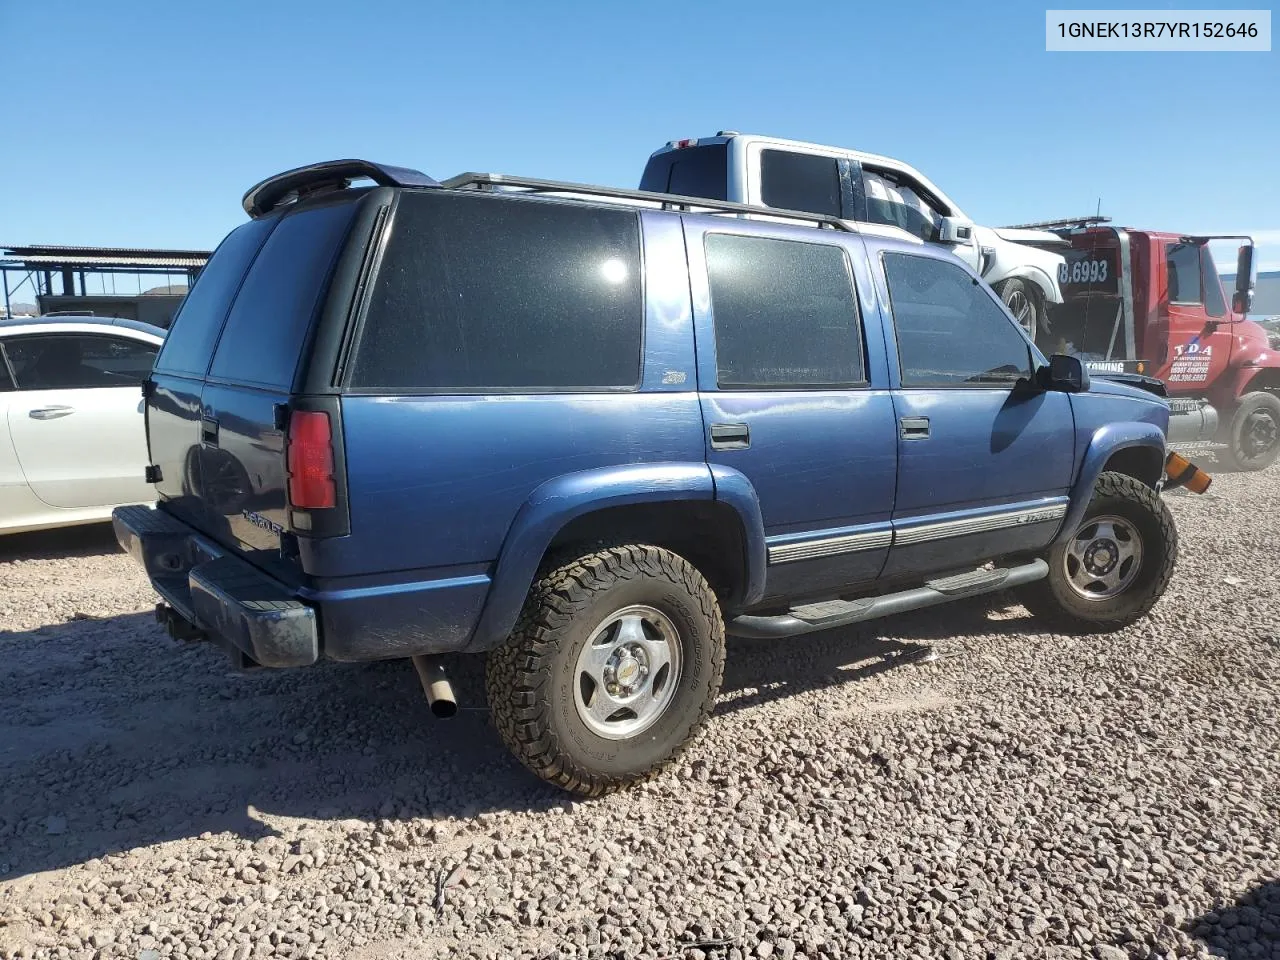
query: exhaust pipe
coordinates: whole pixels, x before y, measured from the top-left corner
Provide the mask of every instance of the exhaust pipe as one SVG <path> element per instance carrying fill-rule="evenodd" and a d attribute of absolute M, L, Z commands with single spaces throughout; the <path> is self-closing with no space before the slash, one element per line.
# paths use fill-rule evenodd
<path fill-rule="evenodd" d="M 425 655 L 414 655 L 412 660 L 434 717 L 443 719 L 455 716 L 458 708 L 452 686 L 446 674 L 442 660 L 439 656 Z"/>

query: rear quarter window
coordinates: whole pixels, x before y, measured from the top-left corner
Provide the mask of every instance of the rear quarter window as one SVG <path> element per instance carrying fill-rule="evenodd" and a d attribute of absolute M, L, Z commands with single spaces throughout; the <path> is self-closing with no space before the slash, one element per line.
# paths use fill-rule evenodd
<path fill-rule="evenodd" d="M 562 391 L 634 388 L 639 382 L 643 314 L 637 213 L 584 205 L 431 192 L 401 194 L 390 237 L 368 304 L 348 382 L 351 388 L 409 392 Z"/>
<path fill-rule="evenodd" d="M 219 341 L 210 374 L 214 378 L 283 389 L 291 387 L 307 335 L 353 217 L 356 203 L 345 203 L 297 211 L 286 215 L 263 245 L 239 291 Z"/>
<path fill-rule="evenodd" d="M 230 306 L 251 263 L 276 223 L 275 219 L 251 221 L 237 228 L 224 239 L 201 272 L 174 319 L 156 363 L 158 371 L 203 378 Z"/>
<path fill-rule="evenodd" d="M 647 165 L 640 186 L 643 190 L 724 201 L 728 199 L 728 144 L 720 143 L 669 151 L 652 158 Z"/>

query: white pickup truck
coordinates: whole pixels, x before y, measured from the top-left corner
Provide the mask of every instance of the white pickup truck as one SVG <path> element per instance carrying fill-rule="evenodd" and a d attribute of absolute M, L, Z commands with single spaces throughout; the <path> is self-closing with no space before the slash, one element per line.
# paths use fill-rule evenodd
<path fill-rule="evenodd" d="M 942 244 L 971 265 L 997 293 L 1033 337 L 1045 322 L 1047 305 L 1063 302 L 1057 274 L 1065 258 L 1052 249 L 1066 246 L 1061 237 L 1047 231 L 982 227 L 973 223 L 948 197 L 918 171 L 901 161 L 853 150 L 722 130 L 717 136 L 673 141 L 651 155 L 639 186 L 643 190 L 823 214 L 905 232 L 921 241 Z"/>

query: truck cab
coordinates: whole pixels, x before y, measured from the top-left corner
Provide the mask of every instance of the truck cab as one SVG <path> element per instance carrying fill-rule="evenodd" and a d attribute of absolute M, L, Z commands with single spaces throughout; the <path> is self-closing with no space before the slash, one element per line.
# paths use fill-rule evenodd
<path fill-rule="evenodd" d="M 650 156 L 641 180 L 642 190 L 799 211 L 855 221 L 888 237 L 907 235 L 916 240 L 942 246 L 965 262 L 993 287 L 1016 318 L 1034 339 L 1049 307 L 1062 301 L 1059 285 L 1062 239 L 1050 231 L 1013 228 L 991 228 L 975 224 L 945 193 L 914 167 L 893 158 L 836 147 L 722 130 L 716 136 L 673 141 Z"/>
<path fill-rule="evenodd" d="M 1164 380 L 1171 402 L 1170 443 L 1215 442 L 1224 446 L 1223 455 L 1235 469 L 1260 470 L 1280 458 L 1280 357 L 1260 325 L 1247 319 L 1252 293 L 1252 246 L 1248 238 L 1207 237 L 1109 226 L 1104 218 L 1087 218 L 1076 225 L 1059 224 L 1059 232 L 1071 245 L 1059 273 L 1064 302 L 1052 308 L 1036 339 L 1042 349 L 1076 355 L 1085 361 L 1094 375 L 1137 373 Z M 1240 249 L 1235 290 L 1228 296 L 1210 248 L 1210 240 L 1246 240 Z"/>

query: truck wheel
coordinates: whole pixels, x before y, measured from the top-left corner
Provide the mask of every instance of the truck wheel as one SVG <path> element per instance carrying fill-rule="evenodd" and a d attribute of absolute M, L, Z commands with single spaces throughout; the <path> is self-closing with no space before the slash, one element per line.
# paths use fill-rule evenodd
<path fill-rule="evenodd" d="M 1006 281 L 1000 287 L 999 294 L 1002 300 L 1017 321 L 1027 332 L 1031 339 L 1035 341 L 1039 329 L 1043 311 L 1043 300 L 1038 289 L 1028 281 L 1014 278 Z"/>
<path fill-rule="evenodd" d="M 651 777 L 676 756 L 704 723 L 719 691 L 724 668 L 724 626 L 716 597 L 703 576 L 681 556 L 651 545 L 623 545 L 584 555 L 545 574 L 534 584 L 513 634 L 487 657 L 486 692 L 498 732 L 519 760 L 536 775 L 571 792 L 594 797 Z"/>
<path fill-rule="evenodd" d="M 1280 399 L 1268 392 L 1256 391 L 1244 395 L 1230 422 L 1226 435 L 1227 447 L 1221 454 L 1228 469 L 1239 471 L 1256 471 L 1268 467 L 1280 457 Z"/>
<path fill-rule="evenodd" d="M 1068 541 L 1053 548 L 1047 556 L 1049 577 L 1018 589 L 1018 597 L 1031 612 L 1070 629 L 1091 632 L 1110 632 L 1124 627 L 1143 617 L 1164 593 L 1176 564 L 1178 539 L 1173 519 L 1159 494 L 1139 481 L 1124 474 L 1105 472 L 1098 479 L 1086 514 Z"/>

